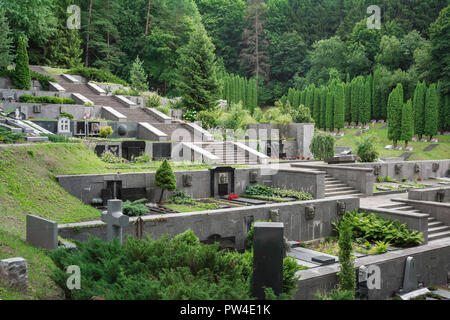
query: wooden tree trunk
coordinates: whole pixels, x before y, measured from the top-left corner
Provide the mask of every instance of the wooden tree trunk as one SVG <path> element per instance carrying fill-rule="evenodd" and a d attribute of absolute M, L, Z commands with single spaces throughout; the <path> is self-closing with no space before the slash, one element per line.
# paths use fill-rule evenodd
<path fill-rule="evenodd" d="M 148 3 L 147 18 L 146 22 L 145 35 L 147 35 L 149 30 L 150 17 L 151 1 L 152 0 L 149 0 Z"/>
<path fill-rule="evenodd" d="M 164 189 L 162 189 L 159 201 L 158 203 L 162 203 L 163 196 L 164 192 Z"/>

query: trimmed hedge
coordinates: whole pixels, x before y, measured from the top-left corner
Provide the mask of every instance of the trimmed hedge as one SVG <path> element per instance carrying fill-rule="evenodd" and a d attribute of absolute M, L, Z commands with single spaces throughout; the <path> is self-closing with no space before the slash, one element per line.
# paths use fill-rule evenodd
<path fill-rule="evenodd" d="M 39 103 L 60 104 L 74 104 L 76 103 L 73 99 L 69 98 L 65 98 L 46 96 L 34 96 L 26 94 L 20 96 L 19 101 L 25 103 Z"/>
<path fill-rule="evenodd" d="M 127 82 L 123 80 L 109 72 L 101 69 L 92 68 L 78 67 L 80 68 L 75 68 L 68 71 L 68 74 L 75 75 L 80 75 L 86 78 L 90 81 L 94 81 L 119 84 L 124 86 L 128 86 Z"/>

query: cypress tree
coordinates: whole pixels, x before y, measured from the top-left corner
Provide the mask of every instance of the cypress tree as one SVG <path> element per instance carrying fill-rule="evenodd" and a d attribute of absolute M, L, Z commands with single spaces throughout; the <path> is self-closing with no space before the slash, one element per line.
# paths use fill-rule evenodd
<path fill-rule="evenodd" d="M 412 105 L 411 99 L 410 99 L 403 105 L 402 112 L 401 133 L 401 140 L 405 142 L 405 147 L 407 147 L 408 143 L 412 138 L 414 133 L 414 119 Z"/>
<path fill-rule="evenodd" d="M 8 66 L 10 66 L 13 60 L 13 55 L 11 54 L 12 46 L 12 39 L 10 29 L 6 18 L 3 12 L 0 9 L 0 72 L 3 68 L 4 71 Z"/>
<path fill-rule="evenodd" d="M 437 134 L 438 128 L 438 96 L 436 86 L 433 82 L 429 87 L 426 94 L 425 106 L 426 110 L 425 115 L 424 131 L 424 135 L 429 136 L 431 140 L 431 138 Z"/>
<path fill-rule="evenodd" d="M 351 117 L 351 121 L 355 123 L 356 125 L 358 124 L 359 98 L 359 82 L 358 78 L 354 78 L 351 83 L 351 111 L 350 109 Z"/>
<path fill-rule="evenodd" d="M 372 117 L 377 120 L 381 118 L 381 97 L 380 76 L 380 72 L 377 68 L 374 73 L 373 79 L 372 90 L 372 106 L 373 110 Z"/>
<path fill-rule="evenodd" d="M 294 104 L 294 89 L 290 88 L 289 87 L 287 101 L 289 102 L 292 107 Z"/>
<path fill-rule="evenodd" d="M 403 87 L 401 83 L 398 83 L 396 87 L 389 96 L 388 101 L 387 109 L 388 117 L 388 139 L 393 140 L 395 148 L 397 145 L 397 141 L 401 139 L 401 122 L 402 118 L 403 96 Z"/>
<path fill-rule="evenodd" d="M 136 57 L 136 59 L 133 63 L 130 72 L 130 83 L 133 88 L 138 90 L 141 91 L 148 91 L 148 85 L 147 74 L 146 74 L 143 66 L 143 62 L 138 58 L 140 57 Z"/>
<path fill-rule="evenodd" d="M 321 89 L 319 88 L 315 88 L 314 91 L 314 100 L 313 113 L 313 117 L 316 123 L 320 122 L 319 121 L 320 113 L 320 103 Z"/>
<path fill-rule="evenodd" d="M 15 75 L 15 84 L 19 89 L 28 90 L 30 89 L 31 79 L 31 73 L 29 67 L 29 59 L 27 49 L 27 45 L 26 40 L 21 36 L 18 41 L 18 45 L 16 62 Z"/>
<path fill-rule="evenodd" d="M 364 77 L 360 76 L 359 78 L 358 85 L 358 121 L 362 123 L 363 123 L 363 120 L 366 120 L 366 114 L 365 116 L 366 111 L 365 96 L 365 81 Z"/>
<path fill-rule="evenodd" d="M 328 92 L 326 98 L 326 114 L 325 119 L 326 123 L 325 124 L 325 128 L 330 130 L 331 132 L 333 129 L 333 118 L 334 98 L 334 90 L 332 89 L 329 91 Z"/>
<path fill-rule="evenodd" d="M 437 89 L 436 87 L 438 98 L 438 129 L 441 131 L 445 131 L 445 130 L 447 126 L 447 114 L 448 110 L 445 105 L 445 98 L 442 91 L 442 82 L 438 80 Z"/>
<path fill-rule="evenodd" d="M 366 80 L 364 86 L 364 97 L 363 95 L 364 100 L 361 107 L 362 107 L 360 115 L 360 120 L 364 125 L 370 122 L 371 112 L 371 76 L 368 76 Z"/>
<path fill-rule="evenodd" d="M 416 86 L 414 94 L 413 102 L 414 122 L 414 126 L 415 132 L 419 137 L 421 139 L 424 132 L 424 116 L 425 104 L 426 86 L 424 82 L 423 83 L 419 81 Z"/>
<path fill-rule="evenodd" d="M 321 90 L 320 107 L 319 121 L 320 125 L 319 127 L 325 129 L 326 129 L 326 104 L 327 100 L 328 88 L 324 86 L 323 86 Z"/>
<path fill-rule="evenodd" d="M 348 81 L 345 85 L 345 104 L 344 108 L 345 112 L 345 121 L 347 121 L 350 126 L 351 120 L 351 83 L 349 82 Z"/>
<path fill-rule="evenodd" d="M 298 108 L 300 104 L 300 92 L 299 90 L 295 90 L 294 95 L 293 102 L 293 106 L 295 109 L 299 109 Z"/>
<path fill-rule="evenodd" d="M 336 87 L 336 91 L 334 107 L 334 127 L 338 129 L 339 133 L 340 129 L 344 127 L 345 113 L 344 115 L 345 101 L 345 84 L 341 83 L 339 83 Z"/>
<path fill-rule="evenodd" d="M 305 104 L 306 95 L 306 91 L 304 90 L 301 91 L 300 100 L 300 104 L 307 106 Z"/>
<path fill-rule="evenodd" d="M 352 226 L 348 219 L 342 219 L 339 226 L 339 236 L 338 240 L 339 250 L 339 258 L 340 270 L 338 274 L 339 281 L 338 282 L 338 287 L 340 291 L 348 291 L 352 296 L 353 299 L 356 285 L 356 275 L 354 265 L 354 259 L 352 253 L 353 250 L 352 245 Z"/>

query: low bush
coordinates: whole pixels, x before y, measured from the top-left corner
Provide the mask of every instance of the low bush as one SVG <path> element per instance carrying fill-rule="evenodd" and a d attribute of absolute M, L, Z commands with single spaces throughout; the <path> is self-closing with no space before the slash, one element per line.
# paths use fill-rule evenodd
<path fill-rule="evenodd" d="M 102 153 L 100 157 L 100 159 L 104 162 L 114 164 L 120 163 L 124 163 L 125 161 L 125 159 L 118 157 L 107 151 L 103 153 Z"/>
<path fill-rule="evenodd" d="M 163 105 L 156 107 L 157 110 L 168 116 L 170 116 L 170 107 L 166 105 L 167 106 L 161 106 Z"/>
<path fill-rule="evenodd" d="M 272 197 L 274 194 L 272 188 L 268 186 L 260 185 L 250 185 L 246 187 L 246 192 L 245 190 L 246 195 L 264 196 L 268 197 Z"/>
<path fill-rule="evenodd" d="M 272 190 L 274 194 L 280 197 L 284 197 L 295 198 L 299 200 L 314 200 L 314 198 L 310 193 L 306 192 L 277 188 L 273 188 Z"/>
<path fill-rule="evenodd" d="M 276 201 L 276 198 L 294 198 L 298 200 L 313 200 L 314 198 L 310 193 L 306 192 L 292 190 L 279 188 L 272 188 L 268 186 L 260 185 L 250 185 L 246 187 L 245 196 L 250 196 L 259 199 L 263 200 Z M 281 201 L 285 200 L 280 199 Z"/>
<path fill-rule="evenodd" d="M 73 99 L 69 98 L 64 98 L 48 96 L 36 96 L 25 94 L 20 96 L 19 101 L 25 103 L 38 103 L 59 104 L 73 104 L 77 103 Z"/>
<path fill-rule="evenodd" d="M 375 144 L 374 138 L 371 136 L 362 136 L 358 142 L 357 147 L 357 157 L 358 155 L 360 161 L 363 162 L 372 162 L 376 161 L 379 155 L 379 154 L 376 149 Z"/>
<path fill-rule="evenodd" d="M 146 214 L 149 210 L 149 208 L 142 203 L 149 201 L 148 200 L 144 198 L 145 199 L 140 199 L 133 202 L 129 201 L 128 200 L 123 203 L 122 208 L 124 214 L 129 216 L 132 217 L 142 216 Z"/>
<path fill-rule="evenodd" d="M 73 119 L 73 115 L 68 113 L 61 113 L 59 116 L 59 118 L 65 117 L 71 119 Z"/>
<path fill-rule="evenodd" d="M 49 76 L 41 74 L 37 72 L 30 70 L 31 78 L 34 80 L 38 80 L 42 86 L 44 90 L 48 90 L 49 88 L 49 82 L 57 82 L 55 79 Z"/>
<path fill-rule="evenodd" d="M 107 138 L 109 136 L 113 134 L 113 130 L 112 130 L 111 126 L 106 126 L 101 128 L 98 135 L 99 135 L 99 137 L 103 138 Z"/>
<path fill-rule="evenodd" d="M 144 153 L 140 156 L 136 157 L 132 156 L 131 161 L 135 163 L 147 163 L 151 162 L 151 156 L 146 153 Z"/>
<path fill-rule="evenodd" d="M 404 247 L 416 246 L 422 243 L 423 239 L 422 233 L 415 231 L 409 231 L 405 223 L 403 224 L 397 220 L 386 219 L 376 214 L 368 214 L 365 212 L 358 212 L 358 210 L 353 210 L 355 211 L 346 213 L 342 219 L 338 222 L 333 224 L 338 232 L 339 232 L 342 223 L 347 222 L 351 225 L 354 233 L 353 238 L 362 238 L 371 242 L 381 241 L 386 243 L 390 243 L 395 246 Z"/>
<path fill-rule="evenodd" d="M 25 139 L 26 135 L 22 133 L 14 133 L 10 131 L 9 131 L 3 127 L 0 126 L 0 143 L 9 144 L 11 144 L 25 141 Z"/>
<path fill-rule="evenodd" d="M 127 82 L 119 78 L 118 76 L 114 75 L 108 71 L 100 69 L 93 68 L 77 67 L 79 68 L 74 68 L 68 71 L 68 74 L 75 75 L 80 75 L 88 79 L 88 81 L 95 81 L 99 82 L 119 84 L 124 86 L 128 86 Z"/>
<path fill-rule="evenodd" d="M 160 98 L 158 95 L 154 94 L 152 95 L 150 95 L 146 96 L 146 106 L 150 108 L 156 108 L 160 106 L 161 105 Z"/>
<path fill-rule="evenodd" d="M 48 140 L 54 143 L 65 143 L 70 142 L 70 139 L 68 137 L 64 136 L 57 135 L 51 134 L 40 134 L 40 136 L 44 136 L 48 137 Z"/>
<path fill-rule="evenodd" d="M 196 121 L 197 115 L 197 111 L 193 110 L 187 110 L 183 115 L 183 120 L 190 121 L 188 122 L 192 122 Z"/>
<path fill-rule="evenodd" d="M 180 190 L 176 190 L 173 194 L 166 202 L 176 204 L 194 204 L 196 203 L 194 199 L 189 195 L 184 192 L 185 191 Z"/>
<path fill-rule="evenodd" d="M 125 89 L 118 89 L 113 92 L 114 95 L 134 96 L 138 96 L 140 95 L 139 91 L 132 89 L 127 90 Z"/>
<path fill-rule="evenodd" d="M 331 134 L 323 133 L 319 133 L 314 135 L 310 145 L 310 149 L 313 154 L 315 159 L 322 160 L 333 157 L 334 155 L 334 150 L 335 138 Z"/>

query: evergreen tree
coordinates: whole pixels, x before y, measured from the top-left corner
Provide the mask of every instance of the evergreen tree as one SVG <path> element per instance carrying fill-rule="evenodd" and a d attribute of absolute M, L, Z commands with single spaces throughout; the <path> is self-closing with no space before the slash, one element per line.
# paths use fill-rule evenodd
<path fill-rule="evenodd" d="M 423 83 L 419 81 L 415 89 L 413 101 L 414 123 L 415 134 L 419 135 L 419 139 L 421 139 L 424 132 L 424 118 L 425 102 L 426 90 L 426 86 L 424 82 Z"/>
<path fill-rule="evenodd" d="M 288 96 L 287 98 L 291 106 L 295 106 L 294 103 L 294 89 L 290 88 L 289 88 L 288 92 Z"/>
<path fill-rule="evenodd" d="M 403 87 L 401 83 L 398 83 L 396 87 L 389 96 L 388 101 L 387 111 L 388 115 L 388 139 L 393 140 L 394 146 L 397 147 L 397 141 L 401 139 L 401 122 L 402 118 L 403 98 Z"/>
<path fill-rule="evenodd" d="M 18 45 L 16 61 L 15 76 L 15 84 L 19 89 L 28 90 L 30 89 L 31 79 L 31 73 L 29 67 L 29 61 L 27 49 L 27 44 L 26 40 L 21 36 L 18 41 Z"/>
<path fill-rule="evenodd" d="M 326 128 L 326 113 L 327 107 L 326 109 L 327 102 L 328 88 L 324 86 L 323 86 L 321 90 L 320 107 L 319 121 L 320 125 L 319 128 L 327 129 Z"/>
<path fill-rule="evenodd" d="M 429 87 L 426 94 L 425 106 L 424 131 L 424 135 L 429 136 L 431 140 L 431 138 L 437 134 L 438 130 L 438 95 L 436 87 L 436 84 L 432 83 Z"/>
<path fill-rule="evenodd" d="M 335 96 L 333 88 L 327 93 L 326 102 L 326 106 L 325 127 L 331 131 L 334 129 L 333 119 L 334 107 L 334 100 Z"/>
<path fill-rule="evenodd" d="M 306 97 L 306 91 L 304 90 L 301 91 L 300 100 L 300 104 L 305 105 Z"/>
<path fill-rule="evenodd" d="M 214 47 L 205 30 L 201 25 L 197 29 L 192 32 L 189 42 L 186 46 L 180 49 L 180 57 L 178 62 L 179 78 L 179 86 L 183 99 L 183 103 L 188 110 L 192 110 L 199 111 L 207 109 L 211 109 L 214 107 L 218 92 L 218 84 L 215 72 L 215 62 Z"/>
<path fill-rule="evenodd" d="M 447 127 L 447 117 L 448 119 L 447 113 L 450 112 L 448 108 L 449 107 L 445 105 L 445 98 L 443 94 L 442 82 L 440 81 L 439 81 L 436 88 L 438 97 L 438 119 L 439 123 L 438 124 L 438 128 L 440 131 L 444 131 Z"/>
<path fill-rule="evenodd" d="M 0 9 L 0 71 L 5 69 L 10 66 L 12 62 L 14 57 L 11 53 L 12 45 L 12 39 L 10 29 L 4 14 Z"/>
<path fill-rule="evenodd" d="M 351 117 L 351 121 L 355 123 L 357 126 L 359 118 L 359 88 L 360 90 L 359 82 L 359 78 L 354 78 L 351 83 L 351 111 L 350 109 Z"/>
<path fill-rule="evenodd" d="M 338 241 L 339 249 L 339 258 L 340 270 L 338 274 L 339 282 L 338 286 L 339 290 L 351 292 L 353 297 L 354 297 L 355 288 L 356 284 L 355 277 L 356 276 L 354 266 L 352 254 L 352 227 L 349 221 L 344 217 L 341 221 L 339 225 L 339 237 Z"/>
<path fill-rule="evenodd" d="M 163 196 L 164 191 L 167 190 L 172 191 L 176 190 L 176 179 L 170 164 L 166 158 L 157 170 L 155 174 L 155 185 L 161 188 L 161 193 L 159 201 L 161 203 Z"/>
<path fill-rule="evenodd" d="M 299 90 L 295 90 L 293 102 L 293 106 L 294 108 L 298 108 L 300 104 L 300 92 Z"/>
<path fill-rule="evenodd" d="M 351 82 L 347 82 L 345 85 L 345 104 L 344 108 L 345 112 L 345 120 L 350 126 L 351 120 Z"/>
<path fill-rule="evenodd" d="M 314 99 L 313 114 L 313 118 L 317 124 L 319 122 L 320 114 L 320 102 L 321 92 L 321 88 L 314 88 Z"/>
<path fill-rule="evenodd" d="M 138 55 L 133 63 L 130 72 L 130 83 L 132 87 L 140 91 L 148 91 L 148 84 L 147 75 L 145 71 L 143 66 L 143 62 L 139 59 Z"/>
<path fill-rule="evenodd" d="M 377 120 L 381 118 L 381 89 L 380 84 L 381 86 L 380 79 L 380 72 L 377 68 L 374 73 L 373 79 L 372 90 L 372 117 Z"/>
<path fill-rule="evenodd" d="M 407 147 L 408 143 L 412 138 L 414 133 L 414 118 L 411 99 L 410 101 L 409 99 L 403 106 L 402 111 L 401 133 L 401 140 L 405 142 L 405 147 Z"/>
<path fill-rule="evenodd" d="M 338 129 L 339 133 L 340 129 L 344 127 L 345 113 L 344 115 L 345 101 L 345 84 L 343 83 L 339 83 L 336 87 L 336 91 L 334 107 L 334 127 Z"/>
<path fill-rule="evenodd" d="M 364 87 L 364 101 L 362 105 L 362 109 L 360 113 L 360 120 L 364 125 L 370 122 L 371 110 L 371 82 L 372 80 L 370 75 L 366 80 Z"/>

